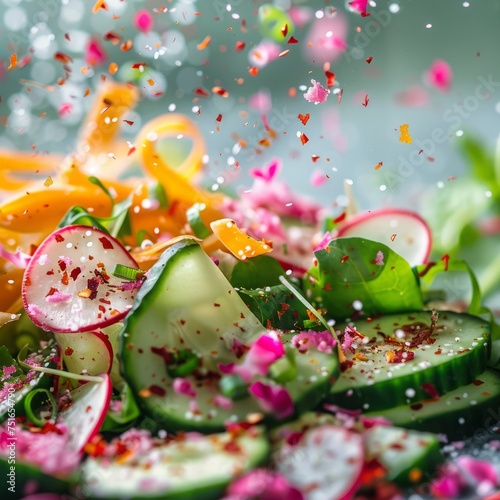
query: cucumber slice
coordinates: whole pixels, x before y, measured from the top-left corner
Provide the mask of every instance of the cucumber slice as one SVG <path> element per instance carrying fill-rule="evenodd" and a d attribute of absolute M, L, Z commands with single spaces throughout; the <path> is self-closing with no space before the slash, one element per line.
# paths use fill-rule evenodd
<path fill-rule="evenodd" d="M 140 499 L 148 498 L 175 499 L 219 499 L 225 488 L 236 476 L 261 464 L 267 458 L 268 444 L 261 430 L 253 428 L 235 437 L 228 433 L 224 433 L 206 436 L 187 436 L 182 440 L 166 443 L 158 444 L 147 451 L 135 455 L 131 460 L 99 458 L 89 458 L 83 465 L 81 471 L 81 488 L 86 497 L 111 499 L 115 498 Z"/>
<path fill-rule="evenodd" d="M 375 460 L 386 469 L 386 479 L 402 485 L 410 485 L 420 482 L 425 476 L 426 472 L 432 472 L 437 465 L 443 462 L 444 458 L 441 454 L 439 442 L 434 434 L 379 425 L 368 430 L 363 433 L 367 461 Z"/>
<path fill-rule="evenodd" d="M 239 361 L 232 349 L 235 342 L 249 345 L 266 331 L 243 302 L 224 276 L 199 246 L 190 239 L 171 246 L 150 271 L 149 277 L 139 292 L 131 313 L 127 317 L 121 336 L 120 354 L 123 374 L 142 409 L 162 428 L 172 430 L 196 430 L 202 432 L 215 432 L 223 429 L 226 422 L 245 421 L 262 412 L 255 400 L 249 396 L 233 401 L 231 408 L 223 407 L 214 399 L 222 394 L 218 383 L 222 374 L 218 365 Z M 328 394 L 330 381 L 338 376 L 339 367 L 336 355 L 310 349 L 303 353 L 296 352 L 297 376 L 282 384 L 291 396 L 296 416 L 318 404 Z M 165 356 L 180 351 L 193 353 L 200 358 L 200 368 L 191 373 L 182 375 L 196 392 L 195 399 L 174 391 L 174 377 L 169 372 Z M 294 334 L 282 334 L 282 343 L 289 345 Z M 268 420 L 273 421 L 273 415 L 267 415 Z"/>
<path fill-rule="evenodd" d="M 367 417 L 383 416 L 397 426 L 412 429 L 444 434 L 451 440 L 461 439 L 473 435 L 478 437 L 500 421 L 500 374 L 492 370 L 488 370 L 483 373 L 472 383 L 454 390 L 434 401 L 429 400 L 410 405 L 399 406 L 385 411 L 366 413 Z"/>
<path fill-rule="evenodd" d="M 9 499 L 22 498 L 27 494 L 49 493 L 60 494 L 68 493 L 71 483 L 70 477 L 67 480 L 48 475 L 41 471 L 39 468 L 16 459 L 10 459 L 0 458 L 0 475 L 3 481 L 2 490 L 4 494 L 2 498 L 7 500 Z"/>
<path fill-rule="evenodd" d="M 329 401 L 342 407 L 370 411 L 380 410 L 427 399 L 435 393 L 444 394 L 461 386 L 470 383 L 485 370 L 490 350 L 490 325 L 479 318 L 465 314 L 441 311 L 435 328 L 430 337 L 431 344 L 424 340 L 420 345 L 407 349 L 414 353 L 414 358 L 403 363 L 389 363 L 386 358 L 388 351 L 397 352 L 405 344 L 393 345 L 384 340 L 383 334 L 389 339 L 401 341 L 410 341 L 415 337 L 416 333 L 430 327 L 432 314 L 429 310 L 419 312 L 389 315 L 377 319 L 357 321 L 355 324 L 358 331 L 368 339 L 368 343 L 360 345 L 352 359 L 353 365 L 342 373 L 337 383 L 333 386 Z M 403 331 L 408 331 L 410 325 L 416 329 L 406 335 Z M 399 334 L 407 337 L 398 338 Z"/>

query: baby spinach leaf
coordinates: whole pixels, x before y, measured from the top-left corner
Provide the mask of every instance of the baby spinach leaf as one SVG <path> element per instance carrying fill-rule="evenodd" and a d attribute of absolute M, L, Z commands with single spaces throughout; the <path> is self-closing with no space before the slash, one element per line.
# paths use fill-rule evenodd
<path fill-rule="evenodd" d="M 280 285 L 279 276 L 283 275 L 283 269 L 275 258 L 265 255 L 261 255 L 245 261 L 238 261 L 232 271 L 230 281 L 232 286 L 249 289 L 262 288 L 269 286 Z"/>
<path fill-rule="evenodd" d="M 360 238 L 340 238 L 331 241 L 327 248 L 315 252 L 318 264 L 309 271 L 305 278 L 304 286 L 309 289 L 313 301 L 320 307 L 326 309 L 326 318 L 343 319 L 353 316 L 359 310 L 353 306 L 360 304 L 362 313 L 366 316 L 406 311 L 419 310 L 424 306 L 418 280 L 408 262 L 384 244 Z"/>
<path fill-rule="evenodd" d="M 286 330 L 301 329 L 304 320 L 308 319 L 307 309 L 285 285 L 280 284 L 272 287 L 252 289 L 239 289 L 238 292 L 243 301 L 248 305 L 251 311 L 260 321 L 266 327 Z"/>

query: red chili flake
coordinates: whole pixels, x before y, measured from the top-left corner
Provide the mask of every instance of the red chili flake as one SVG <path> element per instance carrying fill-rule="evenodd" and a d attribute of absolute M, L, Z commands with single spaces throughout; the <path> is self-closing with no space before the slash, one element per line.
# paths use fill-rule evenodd
<path fill-rule="evenodd" d="M 197 49 L 201 51 L 207 48 L 209 45 L 211 41 L 211 36 L 207 35 L 201 43 L 197 44 Z"/>
<path fill-rule="evenodd" d="M 370 15 L 371 14 L 365 11 L 364 11 L 362 12 L 361 13 L 361 17 L 369 17 Z"/>
<path fill-rule="evenodd" d="M 423 153 L 424 150 L 422 149 L 420 149 L 418 153 L 419 156 L 421 153 Z"/>
<path fill-rule="evenodd" d="M 279 55 L 279 57 L 283 57 L 287 55 L 289 55 L 287 54 L 291 51 L 289 49 L 282 51 Z"/>
<path fill-rule="evenodd" d="M 301 133 L 300 138 L 302 144 L 305 145 L 309 140 L 309 138 L 303 133 Z"/>
<path fill-rule="evenodd" d="M 161 357 L 165 363 L 166 364 L 170 363 L 170 354 L 165 347 L 151 347 L 151 352 Z"/>
<path fill-rule="evenodd" d="M 312 155 L 311 158 L 314 163 L 316 163 L 319 158 L 321 157 L 317 155 Z"/>
<path fill-rule="evenodd" d="M 17 55 L 18 54 L 14 53 L 10 55 L 10 63 L 7 69 L 10 71 L 14 69 L 17 65 L 18 64 Z"/>
<path fill-rule="evenodd" d="M 444 265 L 444 270 L 446 271 L 448 270 L 448 266 L 450 257 L 449 254 L 444 254 L 441 258 L 440 260 L 443 261 Z"/>
<path fill-rule="evenodd" d="M 369 102 L 369 99 L 368 94 L 366 94 L 364 100 L 362 104 L 365 107 L 367 107 Z"/>
<path fill-rule="evenodd" d="M 288 33 L 288 24 L 286 24 L 281 28 L 281 32 L 283 36 L 283 37 L 287 37 L 286 36 Z"/>
<path fill-rule="evenodd" d="M 434 385 L 428 382 L 425 382 L 421 384 L 421 386 L 422 390 L 428 394 L 431 398 L 433 400 L 437 400 L 439 399 L 439 395 Z"/>
<path fill-rule="evenodd" d="M 57 288 L 51 287 L 46 295 L 46 297 L 51 296 L 58 292 L 59 290 Z"/>
<path fill-rule="evenodd" d="M 194 94 L 197 96 L 206 98 L 210 97 L 210 92 L 207 90 L 201 87 L 197 87 L 194 91 Z"/>
<path fill-rule="evenodd" d="M 480 380 L 474 380 L 472 383 L 476 386 L 480 386 L 484 384 L 484 382 Z"/>
<path fill-rule="evenodd" d="M 65 53 L 59 51 L 54 54 L 54 60 L 63 64 L 67 64 L 73 62 L 73 58 Z"/>
<path fill-rule="evenodd" d="M 91 91 L 91 89 L 89 88 L 85 91 L 84 96 L 84 97 L 88 97 L 86 96 L 90 95 Z"/>
<path fill-rule="evenodd" d="M 414 359 L 414 354 L 412 351 L 408 351 L 403 348 L 399 350 L 394 352 L 394 356 L 389 361 L 389 363 L 403 363 L 411 360 Z"/>
<path fill-rule="evenodd" d="M 426 275 L 429 271 L 430 269 L 436 265 L 436 262 L 431 262 L 427 263 L 425 268 L 422 271 L 417 274 L 417 277 L 422 277 Z"/>
<path fill-rule="evenodd" d="M 97 297 L 97 292 L 98 288 L 101 283 L 101 280 L 97 277 L 92 277 L 87 280 L 87 287 L 89 291 L 90 289 L 90 293 L 88 297 L 91 301 Z"/>
<path fill-rule="evenodd" d="M 390 238 L 392 242 L 393 241 L 394 241 L 397 235 L 398 234 L 392 234 Z"/>
<path fill-rule="evenodd" d="M 287 42 L 287 44 L 297 44 L 298 42 L 297 38 L 296 40 L 292 35 Z"/>
<path fill-rule="evenodd" d="M 333 219 L 333 223 L 336 224 L 340 223 L 342 221 L 346 218 L 347 214 L 345 211 L 341 213 L 337 218 Z"/>
<path fill-rule="evenodd" d="M 74 350 L 70 347 L 69 346 L 65 349 L 64 354 L 67 356 L 71 356 L 73 354 Z"/>
<path fill-rule="evenodd" d="M 147 66 L 147 63 L 143 62 L 137 62 L 139 63 L 135 63 L 132 65 L 132 69 L 141 69 L 139 68 L 143 67 Z"/>
<path fill-rule="evenodd" d="M 133 121 L 127 120 L 122 120 L 130 126 L 131 126 L 135 123 Z"/>
<path fill-rule="evenodd" d="M 423 408 L 423 404 L 421 403 L 418 403 L 411 405 L 410 408 L 415 411 L 417 411 Z"/>
<path fill-rule="evenodd" d="M 249 67 L 248 69 L 248 73 L 252 76 L 257 76 L 259 73 L 259 69 L 256 67 Z"/>
<path fill-rule="evenodd" d="M 112 31 L 109 31 L 103 36 L 104 40 L 109 41 L 115 46 L 119 44 L 121 42 L 122 38 L 120 35 Z"/>
<path fill-rule="evenodd" d="M 232 441 L 231 441 L 226 444 L 225 444 L 223 448 L 224 450 L 225 451 L 229 453 L 235 453 L 239 454 L 242 452 L 241 448 L 236 442 Z"/>
<path fill-rule="evenodd" d="M 124 52 L 126 52 L 132 49 L 133 45 L 133 44 L 132 40 L 128 39 L 125 42 L 120 45 L 120 49 Z"/>
<path fill-rule="evenodd" d="M 59 261 L 58 259 L 58 265 L 61 271 L 65 271 L 67 266 L 66 262 L 64 260 L 60 259 Z"/>
<path fill-rule="evenodd" d="M 235 45 L 235 49 L 236 51 L 240 51 L 244 49 L 246 45 L 245 42 L 241 41 L 237 41 Z"/>
<path fill-rule="evenodd" d="M 378 162 L 378 164 L 373 168 L 376 170 L 380 169 L 383 166 L 383 162 Z"/>
<path fill-rule="evenodd" d="M 104 0 L 97 0 L 92 9 L 92 13 L 94 14 L 98 12 L 101 9 L 108 11 L 108 7 Z"/>
<path fill-rule="evenodd" d="M 223 88 L 219 86 L 216 86 L 212 88 L 212 92 L 215 94 L 222 96 L 223 98 L 227 98 L 229 97 L 229 93 Z"/>
<path fill-rule="evenodd" d="M 219 114 L 216 119 L 217 122 L 221 122 L 222 120 L 222 114 Z"/>
<path fill-rule="evenodd" d="M 343 92 L 343 88 L 341 88 L 338 94 L 338 103 L 340 104 L 342 100 Z"/>
<path fill-rule="evenodd" d="M 373 58 L 373 56 L 371 56 L 369 57 L 364 61 L 368 64 L 370 64 L 372 62 Z"/>
<path fill-rule="evenodd" d="M 335 74 L 332 72 L 327 70 L 326 72 L 325 70 L 325 75 L 327 79 L 326 83 L 327 87 L 333 87 L 335 82 Z"/>
<path fill-rule="evenodd" d="M 56 234 L 55 237 L 56 242 L 58 242 L 59 243 L 64 241 L 64 236 L 63 238 L 60 234 Z"/>
<path fill-rule="evenodd" d="M 113 249 L 114 247 L 110 240 L 107 237 L 103 236 L 99 239 L 99 240 L 105 250 L 109 249 Z"/>
<path fill-rule="evenodd" d="M 163 388 L 157 385 L 154 385 L 154 384 L 149 387 L 149 391 L 153 394 L 158 395 L 156 396 L 164 397 L 166 394 L 166 390 Z"/>
<path fill-rule="evenodd" d="M 304 125 L 306 125 L 310 117 L 310 115 L 309 113 L 305 114 L 306 115 L 300 114 L 299 113 L 298 118 L 302 123 Z"/>
<path fill-rule="evenodd" d="M 324 291 L 331 291 L 332 289 L 331 285 L 328 283 L 326 283 L 323 288 Z"/>
<path fill-rule="evenodd" d="M 341 261 L 341 265 L 342 264 L 346 262 L 349 258 L 349 256 L 347 255 L 343 255 L 345 256 L 342 256 L 340 263 Z"/>
<path fill-rule="evenodd" d="M 136 147 L 132 145 L 132 147 L 131 145 L 127 154 L 127 156 L 129 156 L 136 151 Z"/>
<path fill-rule="evenodd" d="M 68 273 L 65 271 L 62 276 L 61 281 L 62 284 L 64 285 L 68 285 L 69 283 Z"/>

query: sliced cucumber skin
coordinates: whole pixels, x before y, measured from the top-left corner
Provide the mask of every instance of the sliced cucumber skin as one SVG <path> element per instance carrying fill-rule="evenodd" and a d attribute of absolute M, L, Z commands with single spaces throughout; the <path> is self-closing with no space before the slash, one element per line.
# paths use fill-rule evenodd
<path fill-rule="evenodd" d="M 368 455 L 372 454 L 387 470 L 386 479 L 402 486 L 411 486 L 419 483 L 435 470 L 435 467 L 444 461 L 444 457 L 441 452 L 439 442 L 436 436 L 428 432 L 422 432 L 381 425 L 365 431 L 365 444 Z M 370 438 L 375 433 L 376 441 L 383 442 L 385 433 L 386 437 L 386 446 L 390 450 L 394 444 L 403 446 L 397 452 L 399 456 L 391 456 L 383 453 L 374 453 L 375 449 Z M 418 480 L 412 479 L 414 471 L 421 476 Z M 418 447 L 411 449 L 412 445 Z"/>
<path fill-rule="evenodd" d="M 422 383 L 432 384 L 439 395 L 445 394 L 459 387 L 470 383 L 486 369 L 491 347 L 489 323 L 477 317 L 466 314 L 460 314 L 442 310 L 439 314 L 440 318 L 461 319 L 473 322 L 477 329 L 476 338 L 483 337 L 484 342 L 467 352 L 451 357 L 439 364 L 432 364 L 428 367 L 400 376 L 395 371 L 393 378 L 386 378 L 371 385 L 352 385 L 348 378 L 351 370 L 343 372 L 327 398 L 329 402 L 348 409 L 361 409 L 367 411 L 378 411 L 424 400 L 429 398 L 429 393 L 422 389 Z M 422 314 L 428 316 L 426 323 L 430 324 L 430 311 L 406 314 L 385 316 L 381 319 L 399 318 L 399 323 L 404 324 L 401 320 L 404 316 L 411 316 L 418 320 L 422 319 Z M 361 333 L 364 327 L 370 323 L 362 321 L 355 324 Z M 429 348 L 432 353 L 438 348 L 439 339 Z M 409 389 L 415 391 L 415 395 L 410 398 L 405 392 Z M 445 353 L 438 356 L 448 357 Z M 404 364 L 410 365 L 412 361 Z M 378 321 L 373 319 L 374 324 Z"/>
<path fill-rule="evenodd" d="M 489 428 L 500 421 L 500 372 L 490 369 L 477 377 L 478 381 L 484 379 L 484 384 L 479 386 L 471 384 L 458 388 L 443 396 L 437 401 L 424 401 L 416 404 L 424 407 L 420 409 L 412 409 L 413 404 L 400 406 L 386 410 L 367 413 L 366 417 L 383 416 L 392 422 L 394 426 L 446 435 L 449 440 L 460 440 L 472 436 L 479 437 L 486 434 Z M 468 399 L 462 397 L 464 393 L 468 393 Z M 477 404 L 469 404 L 476 399 Z M 450 401 L 449 406 L 445 401 Z"/>
<path fill-rule="evenodd" d="M 136 491 L 131 487 L 130 494 L 126 496 L 122 494 L 115 494 L 111 491 L 101 495 L 86 488 L 83 480 L 81 488 L 86 498 L 98 500 L 104 498 L 108 500 L 141 500 L 145 499 L 154 500 L 216 500 L 221 499 L 226 488 L 235 477 L 223 481 L 219 481 L 201 486 L 195 486 L 193 481 L 187 484 L 185 489 L 181 489 L 177 488 L 172 491 L 164 491 L 160 493 L 151 492 L 151 494 L 143 490 Z M 240 472 L 243 473 L 258 467 L 266 463 L 269 453 L 269 443 L 263 433 L 259 438 L 260 449 L 248 461 L 246 468 Z"/>
<path fill-rule="evenodd" d="M 126 319 L 120 337 L 120 352 L 122 372 L 147 418 L 146 424 L 156 430 L 163 429 L 171 431 L 195 431 L 205 433 L 224 431 L 225 423 L 232 417 L 236 417 L 238 421 L 244 420 L 248 414 L 262 411 L 253 399 L 249 397 L 234 403 L 234 410 L 217 409 L 217 416 L 199 419 L 187 418 L 189 400 L 186 396 L 178 395 L 172 389 L 172 382 L 165 369 L 165 364 L 158 355 L 151 353 L 147 343 L 151 341 L 142 335 L 150 335 L 158 347 L 169 343 L 170 332 L 157 330 L 156 324 L 148 329 L 147 325 L 150 320 L 144 318 L 151 311 L 147 308 L 159 293 L 175 293 L 174 287 L 168 290 L 162 290 L 169 277 L 169 271 L 183 259 L 198 258 L 195 251 L 203 252 L 199 245 L 190 241 L 185 241 L 168 248 L 158 262 L 152 267 L 148 278 L 138 293 L 131 311 Z M 309 369 L 307 376 L 316 376 L 316 382 L 295 380 L 285 384 L 285 388 L 295 395 L 294 403 L 295 413 L 291 418 L 318 405 L 327 395 L 333 381 L 339 377 L 339 366 L 336 354 L 327 354 L 315 351 L 306 354 L 296 353 Z M 265 329 L 249 311 L 234 291 L 236 301 L 240 303 L 246 316 L 255 319 L 248 321 L 250 332 L 255 340 Z M 198 394 L 196 400 L 201 406 L 212 397 L 221 392 L 215 383 L 201 389 L 195 385 L 197 390 L 203 390 L 203 397 Z M 162 384 L 166 392 L 164 396 L 151 395 L 142 398 L 141 391 L 154 381 Z M 265 424 L 281 423 L 285 420 L 276 420 L 269 414 L 265 419 Z M 231 355 L 225 362 L 235 361 L 235 356 Z M 320 375 L 317 370 L 321 367 L 326 369 Z M 290 340 L 293 334 L 284 334 Z M 150 333 L 154 326 L 154 337 Z M 228 291 L 232 288 L 228 281 Z M 258 328 L 253 328 L 254 320 Z M 203 253 L 204 260 L 209 258 Z M 317 364 L 313 365 L 313 357 Z M 148 383 L 144 382 L 147 377 Z"/>
<path fill-rule="evenodd" d="M 70 480 L 66 481 L 46 474 L 36 467 L 32 465 L 19 461 L 16 457 L 15 468 L 15 492 L 8 491 L 7 476 L 11 466 L 5 458 L 0 458 L 0 476 L 4 482 L 1 488 L 5 488 L 3 499 L 20 499 L 26 496 L 23 491 L 28 484 L 35 482 L 37 486 L 36 493 L 50 493 L 63 494 L 68 493 L 71 485 Z"/>

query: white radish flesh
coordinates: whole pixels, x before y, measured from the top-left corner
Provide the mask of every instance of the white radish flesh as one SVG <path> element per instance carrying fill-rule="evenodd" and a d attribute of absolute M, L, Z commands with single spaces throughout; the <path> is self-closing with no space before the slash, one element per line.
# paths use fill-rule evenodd
<path fill-rule="evenodd" d="M 381 209 L 362 213 L 349 218 L 338 227 L 335 236 L 340 237 L 360 237 L 384 243 L 408 261 L 412 267 L 426 262 L 430 254 L 432 241 L 430 228 L 425 221 L 416 213 L 401 209 Z"/>
<path fill-rule="evenodd" d="M 102 231 L 87 226 L 77 225 L 59 229 L 47 237 L 34 254 L 24 274 L 22 292 L 25 310 L 34 323 L 45 330 L 57 332 L 79 332 L 92 330 L 112 324 L 123 318 L 131 308 L 137 290 L 110 274 L 117 263 L 135 268 L 139 267 L 129 253 L 117 240 Z"/>

